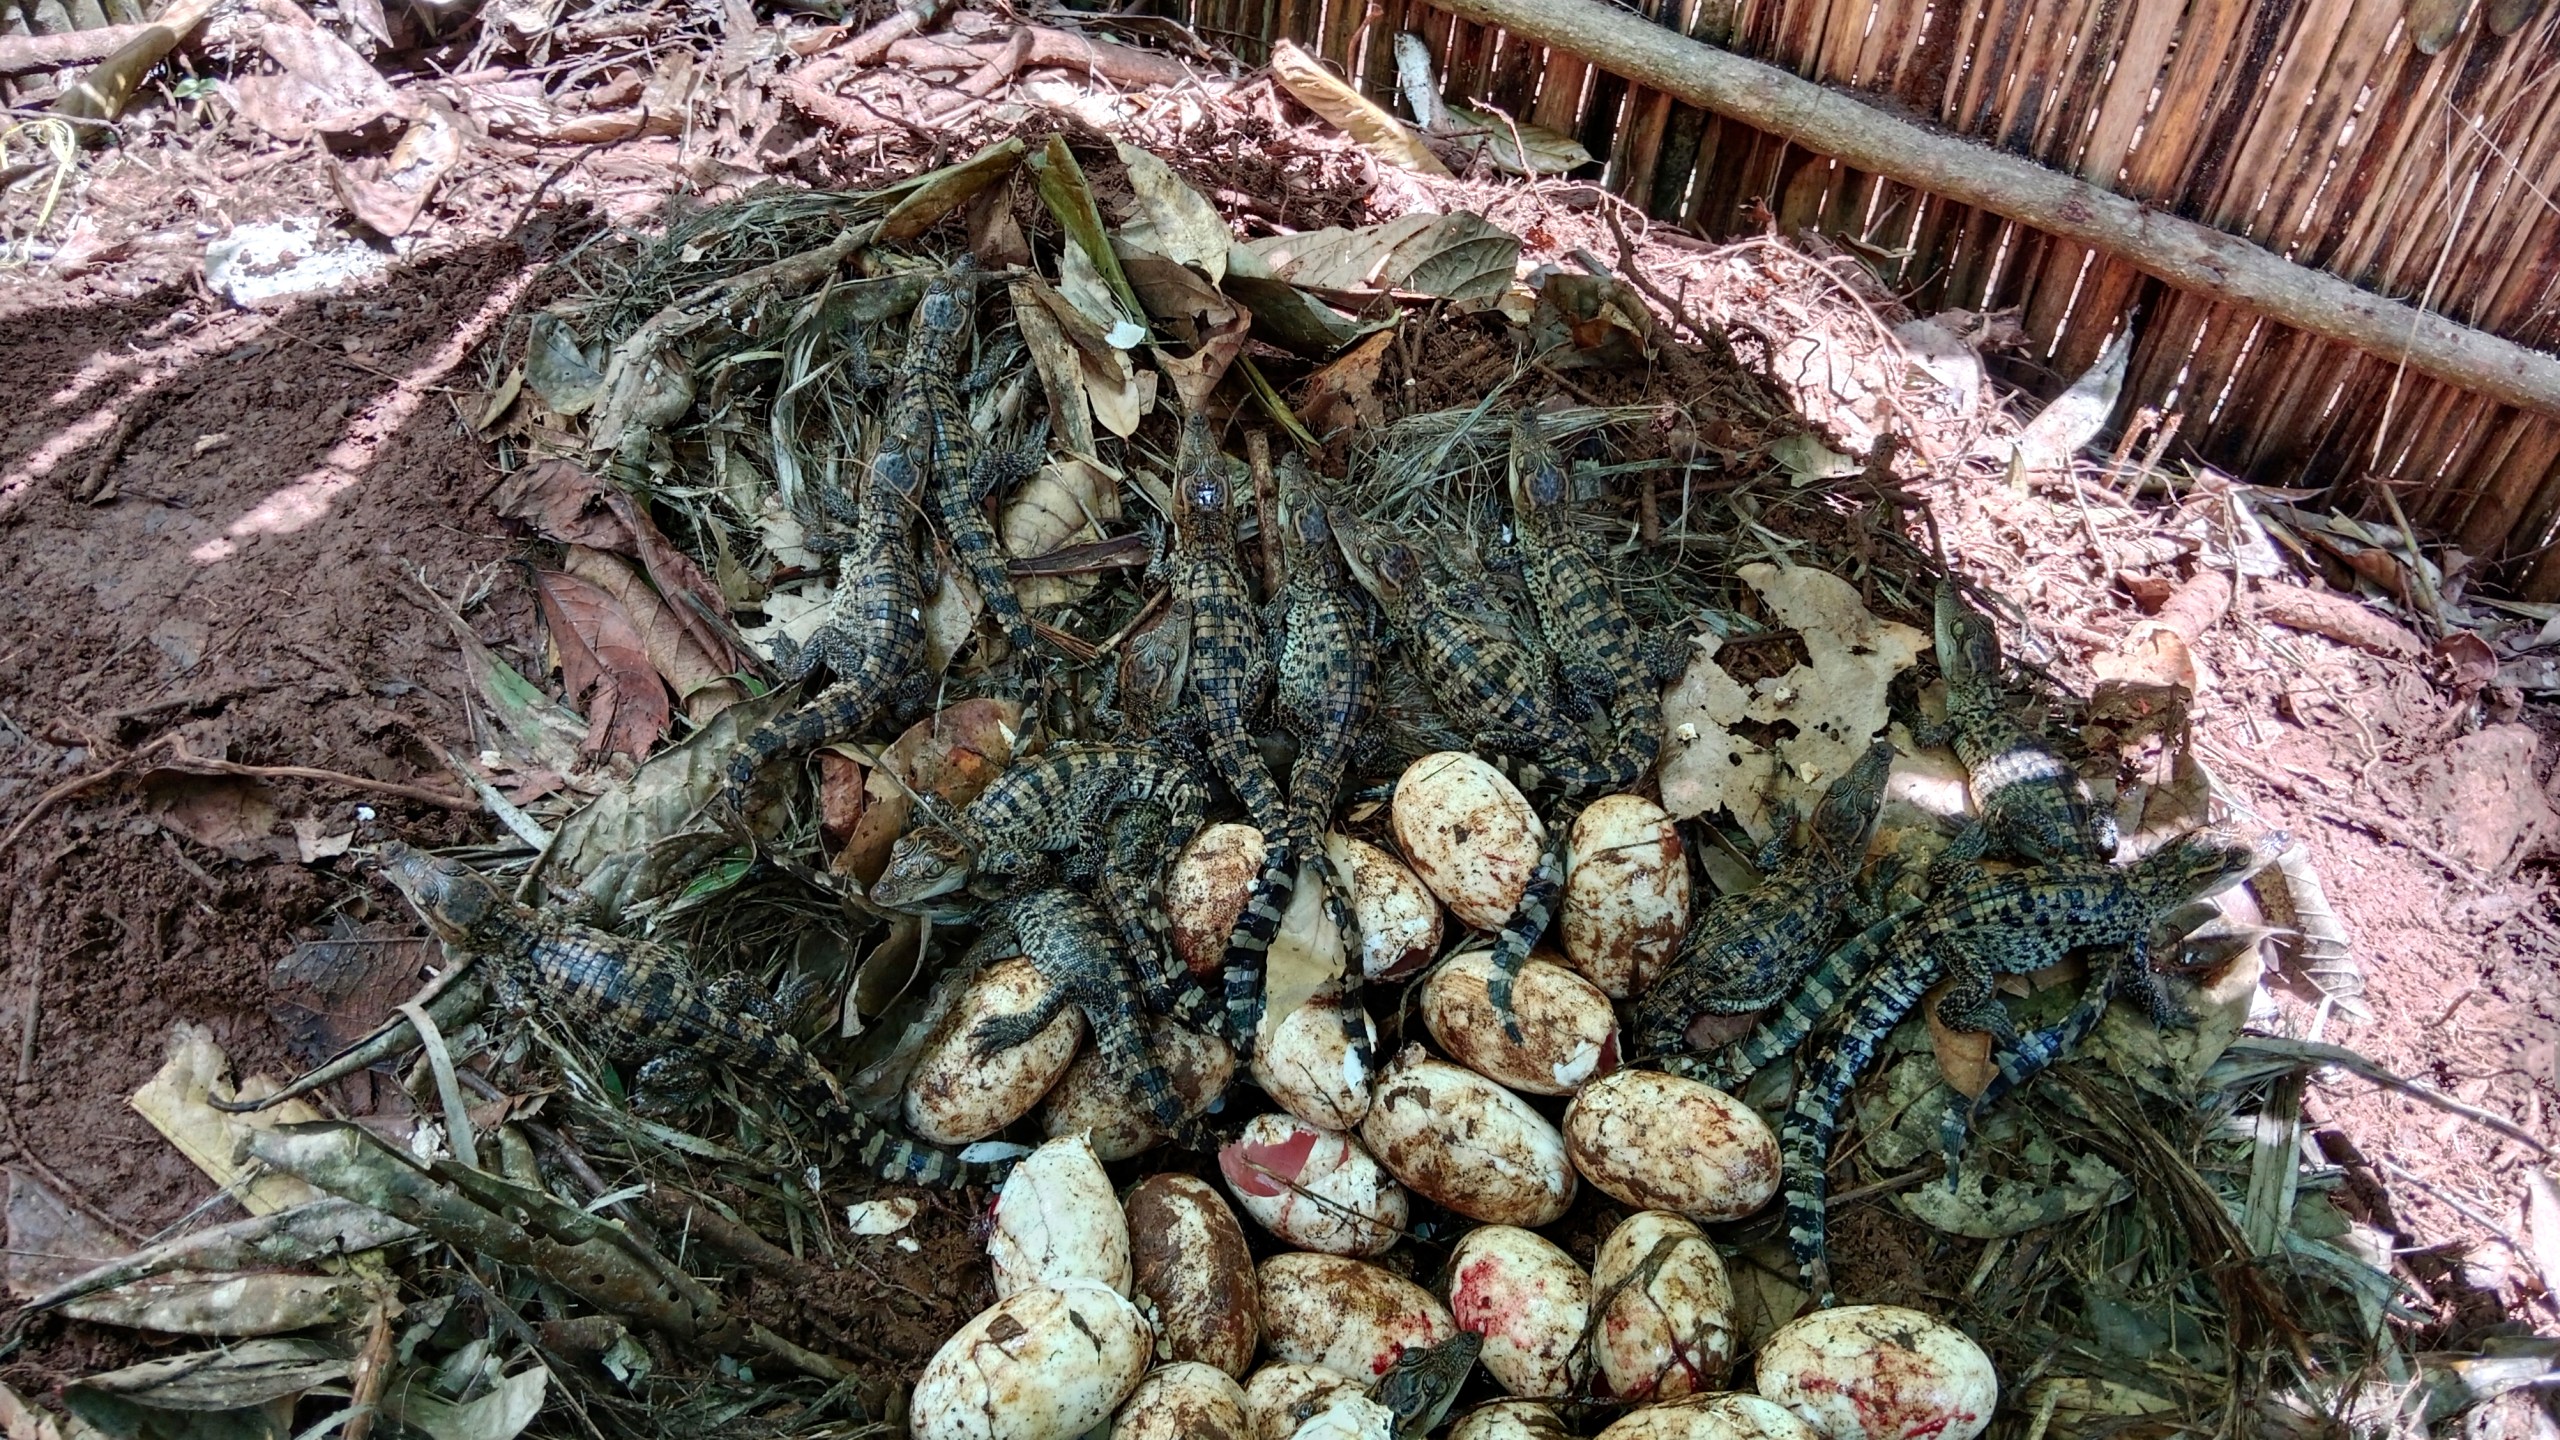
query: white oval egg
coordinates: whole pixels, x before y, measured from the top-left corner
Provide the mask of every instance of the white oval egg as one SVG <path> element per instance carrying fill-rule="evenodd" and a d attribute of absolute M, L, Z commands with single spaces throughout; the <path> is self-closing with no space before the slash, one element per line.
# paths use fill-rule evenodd
<path fill-rule="evenodd" d="M 1222 975 L 1225 950 L 1263 866 L 1266 852 L 1263 834 L 1254 825 L 1229 822 L 1204 827 L 1186 844 L 1166 879 L 1162 898 L 1173 952 L 1194 975 L 1212 979 Z"/>
<path fill-rule="evenodd" d="M 1204 1362 L 1233 1377 L 1245 1374 L 1258 1347 L 1260 1304 L 1255 1266 L 1242 1227 L 1215 1188 L 1198 1177 L 1169 1173 L 1149 1177 L 1132 1188 L 1124 1203 L 1133 1263 L 1133 1294 L 1149 1307 L 1157 1328 L 1161 1352 L 1174 1360 Z"/>
<path fill-rule="evenodd" d="M 916 1440 L 1074 1440 L 1110 1416 L 1138 1385 L 1152 1360 L 1153 1333 L 1131 1301 L 1103 1284 L 1075 1280 L 1057 1288 L 1042 1287 L 1016 1292 L 962 1325 L 926 1363 L 911 1393 L 912 1433 Z"/>
<path fill-rule="evenodd" d="M 1290 1440 L 1301 1423 L 1324 1410 L 1336 1396 L 1365 1396 L 1366 1385 L 1334 1369 L 1314 1364 L 1279 1362 L 1255 1371 L 1244 1386 L 1245 1408 L 1257 1440 Z"/>
<path fill-rule="evenodd" d="M 1600 1432 L 1599 1440 L 1832 1440 L 1783 1408 L 1749 1394 L 1719 1394 L 1662 1403 L 1626 1414 Z"/>
<path fill-rule="evenodd" d="M 1450 750 L 1420 757 L 1402 771 L 1390 809 L 1391 831 L 1416 877 L 1465 924 L 1480 930 L 1497 930 L 1515 911 L 1546 843 L 1546 829 L 1517 787 L 1497 769 L 1471 754 Z"/>
<path fill-rule="evenodd" d="M 1255 1440 L 1246 1414 L 1244 1392 L 1231 1376 L 1212 1366 L 1195 1362 L 1177 1362 L 1158 1369 L 1143 1380 L 1114 1417 L 1110 1440 Z"/>
<path fill-rule="evenodd" d="M 1049 1092 L 1040 1108 L 1043 1131 L 1051 1137 L 1086 1134 L 1098 1159 L 1108 1162 L 1131 1158 L 1165 1140 L 1145 1102 L 1123 1081 L 1114 1077 L 1097 1048 L 1085 1046 Z M 1164 1017 L 1148 1017 L 1147 1031 L 1187 1115 L 1197 1116 L 1226 1091 L 1235 1071 L 1235 1053 L 1224 1039 L 1199 1033 Z"/>
<path fill-rule="evenodd" d="M 1260 1225 L 1298 1248 L 1338 1255 L 1371 1256 L 1394 1246 L 1409 1218 L 1408 1194 L 1347 1134 L 1309 1125 L 1285 1114 L 1265 1113 L 1248 1121 L 1238 1140 L 1220 1150 L 1220 1170 L 1240 1206 Z"/>
<path fill-rule="evenodd" d="M 1030 960 L 1018 956 L 991 964 L 974 977 L 926 1042 L 901 1098 L 906 1125 L 921 1139 L 939 1145 L 955 1145 L 988 1138 L 1029 1112 L 1068 1069 L 1085 1029 L 1081 1012 L 1069 1005 L 1030 1040 L 988 1056 L 976 1055 L 970 1036 L 986 1018 L 1029 1010 L 1049 989 Z"/>
<path fill-rule="evenodd" d="M 1342 998 L 1335 988 L 1315 993 L 1268 1028 L 1268 1036 L 1249 1066 L 1257 1085 L 1292 1115 L 1321 1127 L 1346 1130 L 1357 1125 L 1370 1104 L 1374 1079 L 1361 1064 L 1343 1031 Z M 1364 1010 L 1361 1019 L 1374 1051 L 1377 1026 Z"/>
<path fill-rule="evenodd" d="M 1353 891 L 1352 912 L 1361 935 L 1363 972 L 1370 981 L 1403 980 L 1436 955 L 1443 932 L 1443 910 L 1428 888 L 1396 856 L 1366 840 L 1331 832 L 1324 839 L 1329 859 Z"/>
<path fill-rule="evenodd" d="M 1324 1366 L 1372 1385 L 1406 1349 L 1436 1347 L 1455 1333 L 1454 1322 L 1439 1301 L 1419 1286 L 1380 1267 L 1345 1257 L 1293 1252 L 1264 1260 L 1257 1275 L 1263 1305 L 1262 1330 L 1266 1351 L 1276 1359 Z"/>
<path fill-rule="evenodd" d="M 1339 1391 L 1327 1396 L 1321 1408 L 1301 1422 L 1290 1434 L 1290 1440 L 1397 1440 L 1394 1424 L 1395 1416 L 1387 1407 L 1356 1391 Z"/>
<path fill-rule="evenodd" d="M 1534 1227 L 1558 1220 L 1570 1205 L 1577 1185 L 1562 1134 L 1523 1099 L 1475 1072 L 1428 1057 L 1420 1046 L 1410 1046 L 1380 1077 L 1371 1109 L 1359 1132 L 1365 1148 L 1405 1186 L 1448 1209 L 1487 1223 Z"/>
<path fill-rule="evenodd" d="M 1082 1135 L 1048 1141 L 1023 1158 L 1006 1177 L 995 1206 L 988 1251 L 994 1286 L 1000 1299 L 1037 1286 L 1056 1287 L 1072 1280 L 1092 1280 L 1127 1295 L 1131 1281 L 1130 1241 L 1123 1213 L 1109 1178 Z"/>
<path fill-rule="evenodd" d="M 1588 980 L 1548 958 L 1531 954 L 1513 987 L 1514 1013 L 1523 1038 L 1510 1041 L 1496 1017 L 1488 990 L 1494 973 L 1491 950 L 1478 950 L 1455 956 L 1432 970 L 1423 982 L 1419 1009 L 1432 1038 L 1459 1063 L 1507 1087 L 1532 1095 L 1571 1095 L 1596 1076 L 1616 1068 L 1619 1056 L 1616 1015 L 1607 997 Z"/>
<path fill-rule="evenodd" d="M 1968 1334 L 1920 1312 L 1896 1306 L 1858 1305 L 1816 1311 L 1782 1327 L 1763 1344 L 1754 1361 L 1755 1382 L 1761 1395 L 1786 1407 L 1832 1440 L 1971 1440 L 1988 1426 L 1998 1401 L 1999 1382 L 1991 1359 Z"/>
<path fill-rule="evenodd" d="M 1554 1411 L 1545 1405 L 1525 1400 L 1500 1400 L 1481 1406 L 1458 1418 L 1448 1433 L 1447 1440 L 1569 1440 L 1570 1434 Z"/>
<path fill-rule="evenodd" d="M 1605 1393 L 1629 1401 L 1666 1400 L 1713 1391 L 1723 1385 L 1733 1363 L 1736 1340 L 1733 1287 L 1719 1251 L 1694 1223 L 1669 1211 L 1647 1210 L 1629 1217 L 1612 1230 L 1595 1255 L 1591 1282 L 1601 1307 L 1593 1341 Z"/>
<path fill-rule="evenodd" d="M 1690 923 L 1691 880 L 1683 842 L 1668 812 L 1643 797 L 1623 794 L 1600 797 L 1587 807 L 1569 832 L 1569 869 L 1558 922 L 1564 954 L 1571 965 L 1612 999 L 1625 999 L 1650 987 L 1678 953 Z"/>
<path fill-rule="evenodd" d="M 1575 1167 L 1600 1190 L 1633 1207 L 1670 1210 L 1703 1222 L 1730 1221 L 1756 1212 L 1776 1193 L 1781 1173 L 1777 1139 L 1763 1120 L 1744 1103 L 1702 1082 L 1651 1071 L 1619 1070 L 1578 1091 L 1564 1118 L 1564 1133 Z"/>
<path fill-rule="evenodd" d="M 1581 1370 L 1574 1353 L 1584 1333 L 1592 1297 L 1592 1281 L 1565 1251 L 1530 1230 L 1489 1224 L 1470 1232 L 1460 1240 L 1450 1257 L 1450 1311 L 1459 1327 L 1484 1337 L 1479 1362 L 1507 1392 L 1527 1397 L 1564 1397 L 1574 1392 Z"/>

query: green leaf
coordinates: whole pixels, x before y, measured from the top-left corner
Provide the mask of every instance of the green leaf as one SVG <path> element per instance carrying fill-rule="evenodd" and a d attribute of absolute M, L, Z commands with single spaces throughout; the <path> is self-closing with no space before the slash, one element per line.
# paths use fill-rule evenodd
<path fill-rule="evenodd" d="M 1112 251 L 1091 188 L 1062 136 L 1052 135 L 1041 154 L 1029 158 L 1041 198 L 1132 317 L 1145 313 Z"/>
<path fill-rule="evenodd" d="M 967 160 L 922 176 L 914 188 L 896 202 L 880 222 L 879 238 L 887 243 L 912 239 L 1009 172 L 1025 157 L 1024 141 L 1015 136 L 988 146 Z"/>

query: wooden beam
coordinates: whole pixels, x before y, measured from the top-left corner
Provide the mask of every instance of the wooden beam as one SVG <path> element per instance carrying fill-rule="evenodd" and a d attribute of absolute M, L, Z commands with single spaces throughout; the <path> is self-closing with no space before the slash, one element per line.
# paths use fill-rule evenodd
<path fill-rule="evenodd" d="M 1450 9 L 1582 57 L 1601 69 L 1734 118 L 1823 154 L 2112 254 L 2182 290 L 2246 308 L 2292 327 L 2350 344 L 2438 379 L 2518 407 L 2560 418 L 2560 358 L 2375 294 L 2328 272 L 2298 265 L 2244 239 L 2170 215 L 2031 161 L 1907 122 L 1852 97 L 1691 39 L 1597 0 L 1434 0 Z"/>

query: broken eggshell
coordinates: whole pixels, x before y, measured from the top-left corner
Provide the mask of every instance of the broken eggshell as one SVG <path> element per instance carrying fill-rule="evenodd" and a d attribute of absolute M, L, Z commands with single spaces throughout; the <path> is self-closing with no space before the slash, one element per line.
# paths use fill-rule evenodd
<path fill-rule="evenodd" d="M 1249 1065 L 1255 1082 L 1291 1115 L 1321 1127 L 1346 1130 L 1357 1125 L 1371 1104 L 1372 1080 L 1343 1032 L 1339 989 L 1319 991 L 1266 1027 L 1267 1037 Z M 1362 1020 L 1374 1052 L 1376 1023 L 1363 1012 Z"/>
<path fill-rule="evenodd" d="M 1111 1424 L 1111 1440 L 1253 1440 L 1253 1431 L 1246 1414 L 1244 1392 L 1232 1377 L 1213 1366 L 1192 1362 L 1175 1362 L 1151 1373 L 1128 1398 Z"/>
<path fill-rule="evenodd" d="M 1286 1115 L 1266 1113 L 1249 1120 L 1238 1140 L 1220 1150 L 1220 1170 L 1244 1211 L 1273 1234 L 1302 1249 L 1347 1256 L 1376 1255 L 1393 1246 L 1408 1221 L 1409 1203 L 1406 1193 L 1348 1134 L 1314 1126 Z"/>
<path fill-rule="evenodd" d="M 1585 1329 L 1593 1293 L 1591 1280 L 1564 1250 L 1530 1230 L 1487 1224 L 1462 1237 L 1450 1258 L 1450 1311 L 1459 1327 L 1484 1337 L 1479 1362 L 1506 1391 L 1525 1397 L 1561 1397 L 1573 1393 L 1585 1364 L 1576 1364 L 1575 1351 Z"/>
<path fill-rule="evenodd" d="M 1759 1394 L 1787 1408 L 1831 1440 L 1971 1440 L 1988 1426 L 1997 1403 L 1999 1384 L 1991 1359 L 1969 1335 L 1920 1312 L 1896 1306 L 1856 1305 L 1817 1311 L 1782 1327 L 1763 1344 L 1753 1363 Z"/>
<path fill-rule="evenodd" d="M 1084 1019 L 1074 1007 L 1066 1007 L 1044 1028 L 1023 1044 L 983 1057 L 976 1054 L 970 1037 L 978 1025 L 991 1017 L 1028 1011 L 1049 989 L 1030 960 L 1016 956 L 988 966 L 974 977 L 925 1045 L 902 1096 L 903 1118 L 919 1138 L 942 1146 L 988 1138 L 1030 1111 L 1066 1071 L 1084 1032 Z"/>
<path fill-rule="evenodd" d="M 1629 1217 L 1608 1234 L 1595 1256 L 1591 1282 L 1602 1301 L 1593 1340 L 1597 1364 L 1607 1395 L 1629 1401 L 1669 1400 L 1720 1388 L 1735 1359 L 1734 1292 L 1722 1257 L 1698 1226 L 1676 1213 L 1650 1209 Z"/>
<path fill-rule="evenodd" d="M 1231 1376 L 1243 1376 L 1259 1344 L 1260 1303 L 1255 1266 L 1241 1225 L 1214 1187 L 1195 1176 L 1162 1173 L 1139 1182 L 1127 1195 L 1125 1206 L 1133 1262 L 1134 1294 L 1152 1310 L 1162 1351 L 1175 1360 L 1203 1362 Z"/>
<path fill-rule="evenodd" d="M 1730 1221 L 1756 1212 L 1776 1193 L 1780 1176 L 1779 1144 L 1765 1122 L 1744 1103 L 1702 1082 L 1655 1072 L 1620 1070 L 1583 1087 L 1565 1111 L 1564 1137 L 1576 1169 L 1595 1186 L 1626 1205 L 1670 1210 L 1702 1222 Z"/>
<path fill-rule="evenodd" d="M 1612 999 L 1626 999 L 1649 988 L 1678 953 L 1690 923 L 1691 879 L 1682 840 L 1667 811 L 1638 795 L 1603 796 L 1585 809 L 1570 830 L 1568 873 L 1558 922 L 1563 950 L 1569 964 Z"/>
<path fill-rule="evenodd" d="M 1261 830 L 1249 824 L 1225 823 L 1205 827 L 1184 847 L 1164 885 L 1163 904 L 1175 955 L 1198 977 L 1216 977 L 1222 974 L 1225 950 L 1263 866 L 1266 852 Z"/>
<path fill-rule="evenodd" d="M 1107 1162 L 1131 1158 L 1166 1139 L 1145 1104 L 1125 1081 L 1114 1078 L 1096 1047 L 1085 1047 L 1048 1093 L 1040 1109 L 1043 1131 L 1052 1137 L 1087 1133 L 1097 1159 Z M 1221 1038 L 1202 1034 L 1164 1017 L 1149 1017 L 1147 1031 L 1187 1115 L 1197 1116 L 1226 1091 L 1235 1070 L 1234 1050 Z"/>
<path fill-rule="evenodd" d="M 1511 1089 L 1538 1096 L 1570 1095 L 1599 1074 L 1615 1069 L 1619 1056 L 1616 1016 L 1606 996 L 1592 983 L 1553 960 L 1531 955 L 1514 985 L 1514 1010 L 1523 1038 L 1515 1043 L 1505 1035 L 1492 1007 L 1488 986 L 1494 974 L 1491 951 L 1478 950 L 1456 956 L 1432 970 L 1422 984 L 1420 1010 L 1432 1038 L 1460 1064 Z"/>
<path fill-rule="evenodd" d="M 1336 1256 L 1293 1252 L 1269 1258 L 1259 1268 L 1263 1341 L 1268 1353 L 1280 1360 L 1325 1366 L 1370 1385 L 1408 1349 L 1434 1347 L 1455 1335 L 1454 1321 L 1437 1299 L 1414 1283 L 1367 1262 Z"/>
<path fill-rule="evenodd" d="M 988 1254 L 995 1291 L 1000 1299 L 1037 1286 L 1055 1287 L 1074 1280 L 1091 1280 L 1127 1295 L 1131 1285 L 1130 1239 L 1122 1209 L 1107 1175 L 1083 1135 L 1050 1140 L 1020 1161 L 1006 1177 L 994 1209 Z"/>
<path fill-rule="evenodd" d="M 1327 855 L 1352 892 L 1351 910 L 1361 938 L 1363 974 L 1371 981 L 1402 980 L 1426 964 L 1438 950 L 1443 930 L 1443 912 L 1433 894 L 1403 863 L 1386 850 L 1357 838 L 1335 833 L 1325 836 Z"/>
<path fill-rule="evenodd" d="M 1106 1285 L 1075 1280 L 1059 1287 L 1037 1287 L 1010 1295 L 959 1328 L 928 1361 L 912 1390 L 914 1440 L 1073 1440 L 1109 1417 L 1142 1380 L 1152 1356 L 1153 1337 L 1148 1323 L 1130 1301 Z"/>
<path fill-rule="evenodd" d="M 1656 1405 L 1624 1415 L 1601 1432 L 1598 1440 L 1841 1440 L 1811 1426 L 1786 1409 L 1754 1396 L 1735 1393 L 1695 1397 Z"/>
<path fill-rule="evenodd" d="M 1405 1186 L 1448 1209 L 1487 1223 L 1536 1227 L 1559 1219 L 1571 1203 L 1577 1185 L 1563 1135 L 1523 1099 L 1473 1071 L 1431 1058 L 1418 1046 L 1410 1046 L 1380 1077 L 1372 1106 L 1359 1131 L 1364 1147 Z"/>
<path fill-rule="evenodd" d="M 1515 911 L 1546 844 L 1546 830 L 1525 797 L 1498 769 L 1469 753 L 1447 750 L 1416 759 L 1401 774 L 1390 809 L 1391 829 L 1415 876 L 1464 923 L 1479 930 L 1497 930 Z"/>

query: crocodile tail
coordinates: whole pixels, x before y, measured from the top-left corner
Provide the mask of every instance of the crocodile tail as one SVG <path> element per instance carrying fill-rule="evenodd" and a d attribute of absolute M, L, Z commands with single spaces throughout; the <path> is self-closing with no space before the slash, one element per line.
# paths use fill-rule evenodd
<path fill-rule="evenodd" d="M 724 778 L 721 798 L 732 812 L 742 813 L 760 772 L 768 765 L 785 757 L 804 754 L 834 739 L 856 734 L 879 714 L 887 690 L 874 676 L 861 675 L 847 678 L 829 687 L 809 703 L 770 719 L 750 733 L 731 760 Z"/>
<path fill-rule="evenodd" d="M 1364 948 L 1357 920 L 1349 901 L 1352 890 L 1320 843 L 1309 847 L 1310 862 L 1320 879 L 1328 918 L 1337 930 L 1344 948 L 1338 1015 L 1351 1060 L 1363 1077 L 1376 1074 L 1376 1065 L 1363 994 L 1366 978 Z"/>
<path fill-rule="evenodd" d="M 1915 1005 L 1943 968 L 1934 962 L 1922 961 L 1883 966 L 1856 992 L 1842 1028 L 1824 1045 L 1798 1087 L 1780 1135 L 1788 1244 L 1809 1289 L 1823 1307 L 1834 1302 L 1828 1275 L 1826 1237 L 1827 1166 L 1845 1098 L 1872 1061 L 1887 1034 Z"/>
<path fill-rule="evenodd" d="M 1542 851 L 1515 910 L 1498 933 L 1492 959 L 1493 974 L 1488 985 L 1489 999 L 1507 1038 L 1517 1044 L 1523 1039 L 1514 1008 L 1514 986 L 1532 948 L 1546 931 L 1562 891 L 1565 875 L 1561 845 L 1551 840 Z"/>
<path fill-rule="evenodd" d="M 1270 852 L 1224 951 L 1222 966 L 1225 982 L 1227 1024 L 1239 1060 L 1251 1058 L 1263 1016 L 1268 949 L 1275 939 L 1294 895 L 1296 859 L 1284 837 Z"/>
<path fill-rule="evenodd" d="M 1000 1184 L 1011 1170 L 1013 1161 L 971 1162 L 948 1150 L 907 1139 L 880 1122 L 854 1111 L 846 1111 L 863 1137 L 855 1158 L 868 1170 L 883 1179 L 934 1188 L 954 1189 L 969 1186 Z"/>
<path fill-rule="evenodd" d="M 1768 1015 L 1748 1034 L 1715 1054 L 1701 1058 L 1681 1057 L 1665 1064 L 1665 1068 L 1729 1091 L 1738 1091 L 1757 1071 L 1793 1052 L 1839 1006 L 1852 987 L 1868 973 L 1901 916 L 1897 913 L 1873 924 L 1829 955 Z"/>

